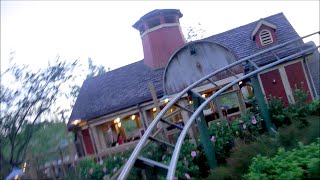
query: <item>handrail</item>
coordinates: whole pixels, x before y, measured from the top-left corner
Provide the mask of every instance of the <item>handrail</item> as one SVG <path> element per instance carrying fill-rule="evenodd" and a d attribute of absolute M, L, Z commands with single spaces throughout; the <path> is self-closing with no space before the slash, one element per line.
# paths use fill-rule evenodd
<path fill-rule="evenodd" d="M 279 45 L 275 46 L 272 47 L 249 56 L 238 61 L 234 62 L 229 65 L 214 72 L 198 80 L 186 88 L 182 91 L 167 104 L 158 114 L 152 122 L 141 139 L 132 153 L 130 157 L 120 175 L 118 179 L 118 180 L 122 180 L 127 178 L 128 175 L 130 170 L 134 164 L 146 141 L 147 141 L 153 130 L 156 126 L 157 124 L 163 116 L 182 96 L 195 87 L 199 84 L 215 75 L 241 63 L 245 62 L 250 59 L 260 55 L 271 51 L 278 48 L 283 47 L 294 42 L 298 41 L 316 34 L 320 34 L 320 31 L 314 33 L 304 36 L 305 37 L 300 37 Z"/>
<path fill-rule="evenodd" d="M 180 150 L 185 137 L 189 129 L 194 121 L 202 111 L 207 105 L 208 104 L 221 93 L 241 81 L 258 73 L 275 66 L 284 62 L 298 55 L 306 53 L 310 51 L 313 51 L 319 48 L 320 46 L 315 46 L 317 47 L 309 48 L 307 49 L 289 56 L 259 68 L 239 78 L 220 89 L 208 98 L 200 105 L 187 122 L 184 127 L 181 133 L 180 134 L 177 142 L 170 162 L 169 169 L 167 176 L 167 179 L 173 179 L 175 173 L 176 165 L 179 155 Z"/>

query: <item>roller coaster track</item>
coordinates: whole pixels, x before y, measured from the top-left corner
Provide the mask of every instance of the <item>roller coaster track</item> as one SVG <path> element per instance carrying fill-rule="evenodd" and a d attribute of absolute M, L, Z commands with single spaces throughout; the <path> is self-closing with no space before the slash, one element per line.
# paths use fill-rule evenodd
<path fill-rule="evenodd" d="M 207 105 L 225 91 L 236 84 L 245 79 L 253 76 L 265 70 L 269 69 L 287 61 L 289 61 L 295 58 L 314 51 L 318 49 L 320 46 L 315 46 L 305 49 L 299 48 L 299 52 L 290 55 L 282 58 L 279 58 L 274 52 L 274 50 L 296 43 L 301 42 L 303 39 L 320 33 L 319 31 L 303 37 L 292 40 L 282 44 L 277 45 L 239 60 L 204 77 L 190 85 L 179 93 L 160 111 L 147 129 L 124 166 L 118 178 L 120 180 L 126 179 L 136 162 L 139 161 L 146 165 L 161 168 L 167 171 L 167 176 L 166 178 L 170 180 L 174 178 L 177 163 L 179 155 L 184 139 L 188 132 L 188 131 L 192 124 Z M 192 90 L 205 82 L 206 81 L 212 84 L 219 89 L 208 98 L 204 98 L 204 102 L 199 107 L 193 111 L 177 104 L 186 94 L 193 93 L 198 96 L 200 95 Z M 163 144 L 169 147 L 174 148 L 169 165 L 146 158 L 141 155 L 142 149 L 151 141 L 155 141 Z M 230 70 L 233 66 L 244 64 L 242 63 L 247 63 L 254 67 L 252 71 L 240 77 L 222 87 L 213 82 L 210 78 L 219 73 Z M 174 145 L 156 138 L 152 134 L 157 128 L 157 123 L 167 124 L 181 130 L 177 141 Z M 180 110 L 185 111 L 191 114 L 191 116 L 184 126 L 179 126 L 164 119 L 165 115 L 173 106 L 180 108 Z M 277 60 L 273 62 L 260 67 L 252 61 L 253 58 L 269 52 L 271 52 L 275 56 Z"/>

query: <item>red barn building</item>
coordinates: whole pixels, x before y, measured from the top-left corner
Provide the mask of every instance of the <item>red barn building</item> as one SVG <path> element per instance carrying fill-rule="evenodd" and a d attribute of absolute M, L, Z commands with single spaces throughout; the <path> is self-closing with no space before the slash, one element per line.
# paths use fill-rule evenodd
<path fill-rule="evenodd" d="M 68 125 L 69 130 L 76 134 L 75 142 L 80 156 L 84 156 L 88 154 L 101 154 L 105 155 L 133 147 L 156 115 L 156 111 L 148 84 L 153 83 L 157 98 L 178 93 L 191 83 L 208 74 L 231 63 L 259 52 L 265 49 L 300 37 L 286 18 L 283 13 L 276 14 L 242 26 L 193 42 L 187 43 L 182 33 L 179 20 L 184 15 L 177 9 L 162 9 L 152 11 L 143 16 L 132 26 L 140 32 L 144 54 L 144 59 L 95 77 L 85 80 L 82 86 L 71 115 Z M 309 92 L 308 101 L 319 97 L 319 52 L 310 52 L 296 57 L 274 68 L 261 72 L 258 76 L 266 101 L 270 95 L 282 98 L 285 103 L 294 103 L 293 90 L 296 85 L 300 85 L 305 91 Z M 226 112 L 229 116 L 237 116 L 244 112 L 246 107 L 245 95 L 251 89 L 240 89 L 239 84 L 231 88 L 226 95 L 219 97 L 220 106 L 214 105 L 203 111 L 208 121 L 220 118 L 225 118 Z M 274 54 L 270 53 L 253 58 L 252 61 L 258 66 L 262 66 L 297 52 L 301 49 L 314 46 L 312 43 L 304 43 L 300 40 L 298 44 L 275 50 Z M 222 86 L 234 80 L 233 75 L 242 76 L 250 70 L 248 64 L 243 64 L 232 69 L 232 73 L 228 73 L 216 76 L 212 80 L 217 84 Z M 173 123 L 179 124 L 188 120 L 189 115 L 172 108 L 169 120 Z M 194 90 L 205 96 L 212 94 L 216 89 L 208 84 L 204 84 Z M 179 103 L 185 106 L 189 106 L 189 100 L 186 98 Z M 176 132 L 168 128 L 168 137 L 172 136 Z M 117 136 L 124 138 L 124 143 L 117 143 Z M 223 107 L 228 107 L 234 110 L 222 112 Z M 160 102 L 160 107 L 165 106 L 166 102 Z"/>

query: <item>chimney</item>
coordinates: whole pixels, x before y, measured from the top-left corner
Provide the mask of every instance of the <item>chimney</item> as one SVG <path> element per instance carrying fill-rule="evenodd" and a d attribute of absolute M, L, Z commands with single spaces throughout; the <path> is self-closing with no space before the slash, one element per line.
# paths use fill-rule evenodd
<path fill-rule="evenodd" d="M 148 66 L 154 69 L 164 68 L 169 60 L 171 56 L 175 51 L 183 46 L 186 42 L 182 33 L 179 21 L 179 19 L 183 16 L 180 10 L 174 9 L 158 9 L 150 12 L 146 14 L 137 21 L 133 26 L 135 29 L 139 30 L 142 41 L 144 54 L 144 63 Z"/>

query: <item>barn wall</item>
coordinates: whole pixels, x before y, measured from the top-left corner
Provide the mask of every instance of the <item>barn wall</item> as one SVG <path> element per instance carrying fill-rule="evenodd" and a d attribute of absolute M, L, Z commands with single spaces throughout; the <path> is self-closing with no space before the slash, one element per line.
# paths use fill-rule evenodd
<path fill-rule="evenodd" d="M 307 80 L 303 69 L 302 64 L 301 62 L 296 62 L 298 63 L 291 64 L 285 67 L 286 73 L 290 84 L 290 88 L 294 91 L 296 84 L 299 89 L 303 89 L 304 91 L 308 92 L 308 96 L 307 100 L 310 102 L 312 100 L 311 93 L 310 89 L 309 89 Z M 300 85 L 301 81 L 303 83 L 301 87 Z"/>
<path fill-rule="evenodd" d="M 259 74 L 259 78 L 262 89 L 266 99 L 268 101 L 270 100 L 269 96 L 271 95 L 277 97 L 281 97 L 285 105 L 289 105 L 289 102 L 294 103 L 296 99 L 293 97 L 295 85 L 300 85 L 301 81 L 303 84 L 303 86 L 298 86 L 299 89 L 303 88 L 302 89 L 309 93 L 309 94 L 307 99 L 309 103 L 313 98 L 311 91 L 310 84 L 308 80 L 302 63 L 302 59 L 298 59 L 298 60 L 289 62 L 263 72 Z"/>
<path fill-rule="evenodd" d="M 86 153 L 89 154 L 94 154 L 93 144 L 92 143 L 89 131 L 89 129 L 84 129 L 83 131 L 82 129 L 82 133 L 84 144 L 86 149 Z"/>
<path fill-rule="evenodd" d="M 270 71 L 260 75 L 260 77 L 263 87 L 265 93 L 264 93 L 268 101 L 269 99 L 270 101 L 270 95 L 274 97 L 274 96 L 278 98 L 282 98 L 282 99 L 286 106 L 287 105 L 289 104 L 288 100 L 284 87 L 283 83 L 281 79 L 280 73 L 278 69 L 277 69 Z"/>

